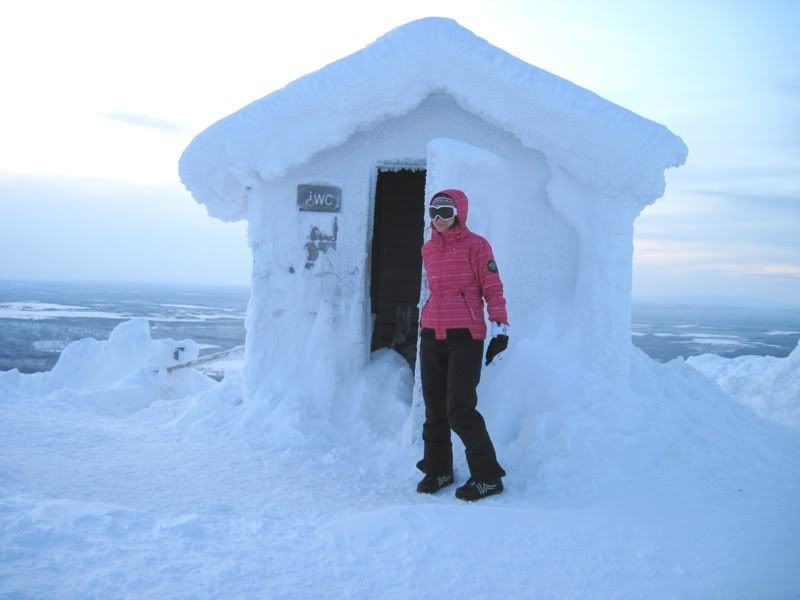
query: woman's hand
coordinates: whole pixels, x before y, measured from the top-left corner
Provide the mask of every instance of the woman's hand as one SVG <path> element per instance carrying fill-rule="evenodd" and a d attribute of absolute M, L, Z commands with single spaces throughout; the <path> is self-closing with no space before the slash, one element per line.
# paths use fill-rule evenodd
<path fill-rule="evenodd" d="M 491 333 L 492 337 L 489 344 L 486 355 L 486 363 L 487 367 L 497 355 L 507 349 L 509 328 L 508 324 L 502 324 L 498 322 L 491 322 Z"/>

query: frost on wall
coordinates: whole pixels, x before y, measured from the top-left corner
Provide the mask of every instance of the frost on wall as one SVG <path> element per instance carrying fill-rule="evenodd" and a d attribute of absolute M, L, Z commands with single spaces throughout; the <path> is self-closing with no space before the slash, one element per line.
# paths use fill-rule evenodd
<path fill-rule="evenodd" d="M 342 263 L 339 247 L 339 215 L 320 213 L 299 213 L 291 196 L 282 202 L 264 202 L 264 196 L 275 192 L 276 187 L 262 186 L 255 191 L 258 201 L 249 205 L 249 235 L 253 258 L 252 287 L 246 322 L 246 358 L 243 381 L 245 398 L 257 399 L 263 410 L 289 411 L 293 416 L 314 414 L 330 418 L 334 399 L 356 371 L 366 363 L 368 350 L 361 335 L 364 328 L 364 301 L 361 288 Z"/>
<path fill-rule="evenodd" d="M 625 199 L 607 197 L 581 184 L 557 166 L 551 166 L 551 177 L 547 187 L 548 198 L 553 207 L 578 232 L 579 252 L 577 257 L 575 289 L 570 302 L 559 321 L 561 330 L 553 333 L 553 341 L 566 355 L 575 357 L 580 365 L 604 374 L 611 379 L 625 379 L 628 374 L 632 345 L 630 340 L 633 239 L 633 221 L 639 210 L 638 205 Z"/>

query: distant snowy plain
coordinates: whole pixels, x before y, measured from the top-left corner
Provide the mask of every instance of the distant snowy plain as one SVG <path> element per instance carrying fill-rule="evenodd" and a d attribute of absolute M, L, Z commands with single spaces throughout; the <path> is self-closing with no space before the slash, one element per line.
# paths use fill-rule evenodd
<path fill-rule="evenodd" d="M 85 337 L 106 338 L 119 322 L 142 315 L 149 320 L 154 338 L 190 337 L 200 343 L 201 354 L 214 353 L 244 344 L 245 338 L 244 321 L 251 290 L 247 287 L 211 288 L 171 285 L 99 284 L 0 281 L 0 371 L 17 368 L 26 373 L 51 370 L 60 353 L 68 343 Z M 632 336 L 635 345 L 660 362 L 712 352 L 728 358 L 743 355 L 787 356 L 800 339 L 800 314 L 797 310 L 671 304 L 633 303 Z"/>
<path fill-rule="evenodd" d="M 430 497 L 413 491 L 419 474 L 413 467 L 422 450 L 405 436 L 413 377 L 405 362 L 390 350 L 375 352 L 369 366 L 338 396 L 322 388 L 315 399 L 291 399 L 269 409 L 242 401 L 240 375 L 233 364 L 220 384 L 189 368 L 165 373 L 175 343 L 191 347 L 191 341 L 152 340 L 146 319 L 134 319 L 116 327 L 109 341 L 86 340 L 69 345 L 51 372 L 25 375 L 13 370 L 0 373 L 0 598 L 450 598 L 796 598 L 800 592 L 800 431 L 762 418 L 680 359 L 660 365 L 635 349 L 629 385 L 622 387 L 591 373 L 562 370 L 557 359 L 528 340 L 518 340 L 499 364 L 485 370 L 481 388 L 496 390 L 498 379 L 508 384 L 504 397 L 483 393 L 480 403 L 508 474 L 505 494 L 472 505 L 457 501 L 450 488 Z M 744 371 L 749 380 L 776 377 L 751 362 Z M 458 484 L 468 477 L 459 443 L 455 440 Z M 787 397 L 797 410 L 798 386 Z M 796 375 L 775 385 L 798 385 Z M 798 349 L 781 363 L 800 360 Z"/>

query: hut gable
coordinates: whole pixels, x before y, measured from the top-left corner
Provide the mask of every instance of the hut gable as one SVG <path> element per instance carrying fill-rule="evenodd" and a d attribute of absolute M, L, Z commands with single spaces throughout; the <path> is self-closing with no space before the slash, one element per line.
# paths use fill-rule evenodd
<path fill-rule="evenodd" d="M 450 94 L 462 109 L 515 136 L 525 147 L 542 152 L 551 165 L 564 170 L 581 183 L 609 197 L 626 197 L 641 208 L 664 194 L 664 169 L 681 165 L 687 156 L 686 144 L 663 126 L 641 117 L 581 87 L 527 63 L 486 42 L 450 19 L 427 18 L 398 27 L 363 49 L 299 79 L 212 125 L 193 140 L 180 159 L 180 178 L 197 201 L 205 205 L 211 215 L 224 220 L 239 220 L 246 216 L 248 191 L 259 182 L 273 180 L 324 150 L 340 145 L 355 133 L 388 118 L 407 114 L 433 93 Z"/>

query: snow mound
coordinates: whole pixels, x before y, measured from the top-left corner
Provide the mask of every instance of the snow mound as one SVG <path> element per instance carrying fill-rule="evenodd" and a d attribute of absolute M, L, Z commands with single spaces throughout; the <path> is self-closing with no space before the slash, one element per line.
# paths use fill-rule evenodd
<path fill-rule="evenodd" d="M 269 387 L 257 401 L 245 402 L 240 416 L 243 436 L 257 446 L 268 445 L 275 448 L 301 447 L 320 450 L 337 445 L 362 445 L 378 439 L 393 439 L 400 443 L 400 433 L 409 417 L 410 403 L 413 385 L 413 374 L 404 358 L 392 350 L 382 349 L 373 353 L 365 369 L 347 374 L 331 372 L 329 361 L 319 360 L 320 370 L 307 371 L 302 382 L 295 381 L 301 374 L 289 374 L 284 381 L 269 380 Z M 310 348 L 320 347 L 309 343 Z"/>
<path fill-rule="evenodd" d="M 632 351 L 630 381 L 616 382 L 589 371 L 564 367 L 564 361 L 528 339 L 515 343 L 498 367 L 485 368 L 479 391 L 479 408 L 486 419 L 501 461 L 509 473 L 514 473 L 515 485 L 533 495 L 568 497 L 576 501 L 634 493 L 638 495 L 690 485 L 737 489 L 751 481 L 772 478 L 769 469 L 787 469 L 782 454 L 792 439 L 775 434 L 772 428 L 733 401 L 715 385 L 680 360 L 660 365 L 636 348 Z"/>
<path fill-rule="evenodd" d="M 48 372 L 23 375 L 16 369 L 0 373 L 0 390 L 7 397 L 51 396 L 53 400 L 93 407 L 103 412 L 125 413 L 141 409 L 160 399 L 175 399 L 199 393 L 213 385 L 214 381 L 194 370 L 185 369 L 169 374 L 162 369 L 196 358 L 200 347 L 194 340 L 151 339 L 148 320 L 144 318 L 135 318 L 118 325 L 113 329 L 108 340 L 85 338 L 68 344 L 61 353 L 55 366 Z"/>
<path fill-rule="evenodd" d="M 779 358 L 768 356 L 741 356 L 730 359 L 713 354 L 706 354 L 690 357 L 686 362 L 715 382 L 727 393 L 744 405 L 750 407 L 760 416 L 771 421 L 796 429 L 800 429 L 800 342 L 787 358 Z"/>

